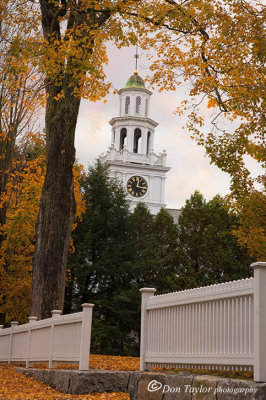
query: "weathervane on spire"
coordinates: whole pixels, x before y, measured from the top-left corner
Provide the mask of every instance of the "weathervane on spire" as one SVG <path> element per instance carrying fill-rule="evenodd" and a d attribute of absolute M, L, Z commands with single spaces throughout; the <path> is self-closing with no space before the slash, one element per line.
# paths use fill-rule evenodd
<path fill-rule="evenodd" d="M 135 53 L 134 57 L 136 60 L 135 69 L 134 74 L 138 74 L 137 66 L 138 62 L 139 55 L 138 52 L 138 44 L 136 44 L 136 55 Z"/>

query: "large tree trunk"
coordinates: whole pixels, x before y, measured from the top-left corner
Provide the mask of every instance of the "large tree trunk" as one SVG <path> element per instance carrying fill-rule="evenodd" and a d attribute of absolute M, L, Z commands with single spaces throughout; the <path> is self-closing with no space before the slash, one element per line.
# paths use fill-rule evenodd
<path fill-rule="evenodd" d="M 65 287 L 67 257 L 75 206 L 73 186 L 73 166 L 75 159 L 74 137 L 80 102 L 80 98 L 75 89 L 81 90 L 84 76 L 89 68 L 86 62 L 92 52 L 94 44 L 94 31 L 104 24 L 112 12 L 108 8 L 98 15 L 97 10 L 90 6 L 96 6 L 98 2 L 88 2 L 88 9 L 84 8 L 86 2 L 75 2 L 40 0 L 43 32 L 45 38 L 55 53 L 60 47 L 61 40 L 60 25 L 60 17 L 68 15 L 67 29 L 71 32 L 74 43 L 74 55 L 59 56 L 57 68 L 51 75 L 47 72 L 46 88 L 48 96 L 47 101 L 46 116 L 47 170 L 41 197 L 40 207 L 36 231 L 36 242 L 33 263 L 33 276 L 31 306 L 31 314 L 40 318 L 50 317 L 51 310 L 56 309 L 63 310 Z M 82 49 L 81 54 L 77 54 L 76 49 Z M 67 28 L 64 21 L 63 31 Z"/>
<path fill-rule="evenodd" d="M 36 229 L 36 242 L 33 263 L 33 275 L 31 305 L 31 315 L 43 319 L 51 316 L 51 310 L 56 309 L 63 310 L 65 286 L 66 265 L 75 206 L 73 187 L 73 166 L 75 159 L 74 136 L 78 114 L 80 99 L 72 95 L 68 87 L 69 80 L 65 78 L 65 97 L 58 101 L 53 100 L 59 90 L 51 84 L 46 85 L 49 96 L 47 102 L 46 116 L 47 168 L 46 175 L 41 197 L 40 207 Z"/>

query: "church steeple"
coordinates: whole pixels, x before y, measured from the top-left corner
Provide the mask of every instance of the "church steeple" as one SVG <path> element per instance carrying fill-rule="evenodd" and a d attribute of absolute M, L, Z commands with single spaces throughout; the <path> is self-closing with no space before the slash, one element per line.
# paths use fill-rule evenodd
<path fill-rule="evenodd" d="M 159 124 L 150 118 L 150 99 L 152 92 L 146 88 L 145 82 L 137 70 L 128 79 L 124 88 L 120 89 L 118 93 L 120 99 L 119 116 L 111 119 L 110 124 L 112 128 L 111 146 L 102 161 L 108 163 L 110 175 L 117 178 L 122 179 L 128 192 L 133 209 L 137 201 L 144 201 L 149 207 L 152 213 L 157 213 L 162 206 L 165 206 L 164 199 L 165 173 L 170 169 L 166 165 L 166 152 L 161 153 L 157 156 L 154 152 L 154 143 L 155 129 Z M 144 186 L 148 188 L 145 191 Z"/>
<path fill-rule="evenodd" d="M 154 142 L 154 130 L 158 123 L 149 118 L 149 106 L 151 93 L 146 87 L 143 79 L 137 74 L 133 74 L 127 81 L 125 87 L 119 90 L 120 104 L 119 116 L 112 119 L 110 123 L 113 128 L 112 142 L 111 143 L 117 151 L 122 151 L 125 147 L 130 153 L 148 155 L 153 148 Z"/>

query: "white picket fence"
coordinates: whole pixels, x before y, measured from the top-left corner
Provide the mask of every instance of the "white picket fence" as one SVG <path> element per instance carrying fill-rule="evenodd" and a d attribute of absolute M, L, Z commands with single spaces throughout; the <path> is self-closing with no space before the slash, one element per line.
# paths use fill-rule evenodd
<path fill-rule="evenodd" d="M 57 363 L 64 362 L 79 362 L 79 370 L 88 370 L 89 364 L 92 312 L 93 304 L 86 303 L 82 305 L 84 311 L 80 312 L 61 316 L 61 311 L 57 310 L 52 311 L 52 318 L 37 321 L 37 317 L 29 317 L 29 323 L 20 325 L 15 321 L 11 322 L 11 328 L 0 329 L 0 362 L 17 363 L 26 363 L 27 368 L 35 362 L 49 362 L 49 368 L 53 368 Z"/>
<path fill-rule="evenodd" d="M 266 383 L 266 262 L 258 262 L 251 265 L 254 270 L 254 278 L 245 279 L 162 295 L 154 296 L 155 288 L 142 288 L 141 341 L 141 369 L 149 369 L 153 366 L 160 366 L 211 369 L 254 370 L 254 380 Z"/>

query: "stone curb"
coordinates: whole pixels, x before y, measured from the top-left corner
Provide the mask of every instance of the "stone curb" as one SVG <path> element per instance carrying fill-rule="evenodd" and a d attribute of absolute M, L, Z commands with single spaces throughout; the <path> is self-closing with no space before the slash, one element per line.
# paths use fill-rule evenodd
<path fill-rule="evenodd" d="M 70 370 L 62 370 L 50 369 L 52 370 L 44 369 L 45 370 L 31 368 L 27 369 L 18 367 L 17 371 L 33 378 L 40 382 L 44 383 L 63 393 L 76 394 L 86 394 L 90 392 L 128 392 L 129 376 L 135 372 L 119 371 L 93 370 L 88 371 Z"/>
<path fill-rule="evenodd" d="M 22 373 L 50 386 L 55 389 L 63 393 L 76 394 L 83 394 L 99 392 L 128 392 L 131 400 L 266 400 L 266 383 L 258 383 L 251 381 L 247 381 L 234 379 L 230 379 L 207 375 L 193 375 L 188 372 L 182 372 L 178 374 L 169 374 L 158 372 L 113 371 L 101 370 L 92 370 L 86 371 L 45 369 L 45 370 L 29 368 L 16 368 L 18 372 Z"/>

